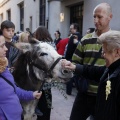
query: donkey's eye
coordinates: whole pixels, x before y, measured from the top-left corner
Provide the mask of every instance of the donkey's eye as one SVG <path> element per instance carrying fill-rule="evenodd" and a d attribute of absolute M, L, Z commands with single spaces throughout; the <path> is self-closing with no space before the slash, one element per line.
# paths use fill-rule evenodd
<path fill-rule="evenodd" d="M 40 56 L 49 55 L 46 53 L 41 53 Z"/>

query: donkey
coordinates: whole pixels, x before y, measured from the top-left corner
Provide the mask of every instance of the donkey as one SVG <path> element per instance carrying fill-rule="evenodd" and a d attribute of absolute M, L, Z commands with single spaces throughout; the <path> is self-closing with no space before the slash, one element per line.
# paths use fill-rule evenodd
<path fill-rule="evenodd" d="M 69 79 L 70 78 L 73 76 L 72 72 L 65 70 L 61 67 L 61 55 L 59 55 L 53 47 L 47 43 L 39 41 L 32 37 L 29 43 L 15 43 L 14 46 L 19 49 L 22 53 L 21 54 L 18 58 L 14 67 L 15 67 L 15 69 L 13 73 L 13 75 L 15 79 L 16 84 L 20 87 L 26 90 L 32 90 L 34 91 L 39 89 L 43 85 L 45 81 L 52 81 L 54 77 L 55 80 L 63 79 L 63 80 L 67 78 Z M 34 110 L 37 104 L 38 100 L 32 100 L 34 101 L 26 102 L 21 102 L 21 103 L 23 107 L 23 112 L 24 120 L 36 120 L 37 116 L 35 115 Z"/>

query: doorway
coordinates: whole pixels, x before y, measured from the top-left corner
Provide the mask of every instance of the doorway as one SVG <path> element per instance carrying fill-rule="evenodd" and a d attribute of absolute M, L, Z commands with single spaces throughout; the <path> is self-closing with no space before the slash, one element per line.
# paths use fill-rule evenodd
<path fill-rule="evenodd" d="M 83 22 L 83 4 L 84 6 L 83 2 L 82 2 L 78 4 L 70 7 L 70 24 L 74 23 L 78 23 L 79 25 L 79 31 L 81 34 L 82 36 Z"/>

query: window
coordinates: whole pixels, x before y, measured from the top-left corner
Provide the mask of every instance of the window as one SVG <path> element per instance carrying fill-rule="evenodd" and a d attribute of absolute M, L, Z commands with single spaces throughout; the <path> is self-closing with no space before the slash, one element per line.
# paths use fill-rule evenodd
<path fill-rule="evenodd" d="M 3 14 L 4 13 L 0 14 L 0 22 L 3 22 Z"/>
<path fill-rule="evenodd" d="M 40 15 L 39 24 L 45 26 L 45 14 L 46 10 L 45 12 L 46 6 L 46 0 L 40 0 Z"/>
<path fill-rule="evenodd" d="M 9 21 L 11 21 L 11 10 L 7 10 L 7 16 Z"/>
<path fill-rule="evenodd" d="M 30 16 L 29 26 L 30 30 L 31 32 L 32 30 L 32 16 Z"/>
<path fill-rule="evenodd" d="M 75 5 L 70 7 L 70 24 L 73 23 L 78 23 L 79 25 L 80 31 L 79 31 L 82 35 L 82 31 L 83 19 L 83 2 L 78 5 Z"/>
<path fill-rule="evenodd" d="M 22 3 L 18 6 L 20 6 L 20 30 L 23 31 L 24 31 L 24 3 Z"/>

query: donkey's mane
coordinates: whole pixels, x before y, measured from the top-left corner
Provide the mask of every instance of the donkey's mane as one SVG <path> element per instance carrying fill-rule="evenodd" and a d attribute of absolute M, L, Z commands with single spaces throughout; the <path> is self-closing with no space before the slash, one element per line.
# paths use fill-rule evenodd
<path fill-rule="evenodd" d="M 28 90 L 26 89 L 35 90 L 35 86 L 31 80 L 30 80 L 28 76 L 27 66 L 28 62 L 27 64 L 27 59 L 29 59 L 27 53 L 28 55 L 27 51 L 26 53 L 20 55 L 17 60 L 14 66 L 15 68 L 14 73 L 13 71 L 13 75 L 15 79 L 16 84 L 22 88 Z"/>

